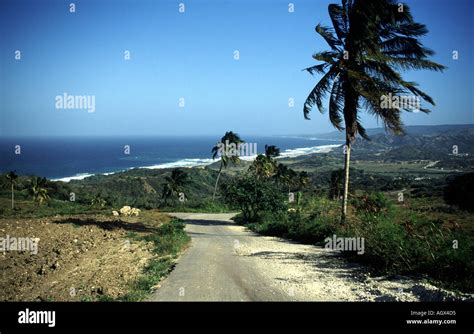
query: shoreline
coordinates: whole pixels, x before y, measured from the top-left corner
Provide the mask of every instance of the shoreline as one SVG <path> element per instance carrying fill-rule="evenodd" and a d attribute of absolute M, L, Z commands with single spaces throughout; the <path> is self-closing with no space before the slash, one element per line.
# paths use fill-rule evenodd
<path fill-rule="evenodd" d="M 89 177 L 97 175 L 110 175 L 127 171 L 133 169 L 155 169 L 178 168 L 190 168 L 206 166 L 210 165 L 215 162 L 219 161 L 218 159 L 204 158 L 184 158 L 177 161 L 148 166 L 132 167 L 115 171 L 102 173 L 79 173 L 72 176 L 69 176 L 57 178 L 50 178 L 51 181 L 67 183 L 74 180 L 82 180 Z M 331 144 L 327 145 L 323 145 L 290 149 L 283 151 L 277 159 L 293 158 L 301 156 L 305 156 L 313 154 L 324 153 L 328 153 L 337 147 L 339 147 L 343 144 Z M 256 158 L 256 154 L 252 156 L 239 157 L 245 161 L 252 161 Z"/>

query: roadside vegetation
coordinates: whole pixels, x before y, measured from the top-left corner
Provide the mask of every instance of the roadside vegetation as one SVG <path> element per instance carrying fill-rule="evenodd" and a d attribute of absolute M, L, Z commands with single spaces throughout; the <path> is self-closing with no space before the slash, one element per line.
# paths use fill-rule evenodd
<path fill-rule="evenodd" d="M 226 203 L 242 211 L 236 220 L 258 233 L 286 238 L 306 243 L 324 245 L 324 240 L 334 235 L 341 237 L 359 237 L 365 239 L 365 251 L 362 255 L 354 252 L 342 252 L 351 260 L 367 264 L 377 275 L 411 275 L 424 276 L 450 288 L 470 292 L 474 292 L 474 233 L 472 233 L 472 213 L 465 211 L 466 199 L 472 198 L 473 188 L 465 187 L 474 181 L 474 173 L 469 173 L 453 178 L 448 178 L 443 197 L 430 197 L 415 187 L 411 193 L 371 191 L 355 188 L 348 194 L 349 200 L 346 217 L 342 225 L 340 217 L 340 199 L 344 190 L 342 170 L 332 172 L 325 188 L 315 187 L 300 179 L 307 177 L 279 164 L 274 158 L 266 159 L 267 166 L 255 166 L 263 161 L 257 158 L 244 175 L 233 179 L 222 187 Z M 286 169 L 286 177 L 281 177 L 278 172 Z M 262 171 L 257 176 L 255 171 Z M 462 193 L 462 196 L 452 195 Z"/>
<path fill-rule="evenodd" d="M 0 208 L 1 222 L 9 226 L 16 220 L 60 219 L 70 226 L 96 225 L 103 229 L 118 227 L 132 241 L 150 245 L 152 254 L 146 264 L 142 263 L 141 277 L 131 281 L 127 293 L 110 296 L 102 293 L 102 300 L 142 300 L 172 267 L 174 258 L 189 242 L 182 222 L 155 216 L 167 211 L 220 212 L 239 211 L 236 221 L 259 233 L 325 246 L 325 238 L 334 236 L 365 239 L 365 248 L 362 254 L 344 251 L 340 254 L 350 260 L 364 263 L 377 275 L 407 275 L 422 276 L 452 289 L 474 293 L 474 180 L 473 163 L 474 131 L 472 127 L 452 132 L 416 133 L 400 136 L 404 131 L 400 116 L 402 111 L 413 111 L 406 108 L 381 106 L 380 101 L 386 95 L 409 94 L 434 105 L 433 99 L 418 88 L 416 83 L 404 81 L 401 74 L 404 70 L 420 69 L 442 71 L 445 67 L 430 60 L 433 52 L 421 44 L 420 37 L 427 33 L 426 27 L 414 21 L 408 6 L 385 0 L 381 1 L 342 1 L 341 5 L 331 4 L 328 9 L 333 28 L 317 25 L 316 32 L 329 44 L 330 50 L 317 52 L 312 57 L 321 63 L 305 69 L 311 74 L 322 74 L 321 78 L 311 91 L 304 105 L 304 116 L 308 118 L 314 105 L 323 113 L 325 100 L 328 104 L 328 113 L 331 124 L 343 133 L 344 145 L 328 153 L 289 159 L 280 158 L 280 148 L 269 144 L 253 161 L 243 161 L 232 151 L 245 142 L 236 132 L 228 131 L 209 152 L 216 163 L 205 167 L 156 170 L 135 169 L 110 175 L 98 175 L 67 183 L 57 182 L 34 176 L 17 175 L 13 170 L 0 178 Z M 390 134 L 378 134 L 370 138 L 360 121 L 360 113 L 364 110 L 378 117 Z M 138 217 L 112 217 L 113 212 L 127 206 L 142 210 Z M 356 141 L 357 135 L 367 140 Z M 421 107 L 420 111 L 428 113 L 428 109 Z"/>
<path fill-rule="evenodd" d="M 157 288 L 157 285 L 161 280 L 165 276 L 171 271 L 174 266 L 176 258 L 190 242 L 190 238 L 184 230 L 185 224 L 178 219 L 173 219 L 166 224 L 160 226 L 157 230 L 150 234 L 142 235 L 134 233 L 128 235 L 133 240 L 148 242 L 153 243 L 153 250 L 155 257 L 150 260 L 144 269 L 141 277 L 130 285 L 131 290 L 126 294 L 117 299 L 120 301 L 138 301 L 146 299 L 152 290 Z"/>
<path fill-rule="evenodd" d="M 273 204 L 272 210 L 261 210 L 257 219 L 247 219 L 243 214 L 235 219 L 257 233 L 285 238 L 305 243 L 325 246 L 325 239 L 334 235 L 351 238 L 356 237 L 364 238 L 365 246 L 363 255 L 348 251 L 340 253 L 353 261 L 364 263 L 370 267 L 374 275 L 402 275 L 423 276 L 437 282 L 446 287 L 472 293 L 474 289 L 474 234 L 469 234 L 458 224 L 456 214 L 447 214 L 443 220 L 434 213 L 421 208 L 423 202 L 415 198 L 411 198 L 402 203 L 388 197 L 382 193 L 371 193 L 357 192 L 351 195 L 346 223 L 341 226 L 339 218 L 340 201 L 332 199 L 328 196 L 310 196 L 304 194 L 299 204 L 282 201 Z M 463 213 L 467 219 L 465 223 L 472 223 L 472 214 L 467 213 Z M 442 210 L 449 207 L 442 203 L 438 208 Z M 280 209 L 287 206 L 286 210 Z"/>

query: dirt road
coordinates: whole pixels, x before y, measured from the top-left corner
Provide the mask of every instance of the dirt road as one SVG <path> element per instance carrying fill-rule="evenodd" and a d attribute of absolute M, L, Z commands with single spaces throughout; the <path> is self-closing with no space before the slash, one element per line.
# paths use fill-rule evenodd
<path fill-rule="evenodd" d="M 230 221 L 232 214 L 205 214 L 177 213 L 173 216 L 186 220 L 186 230 L 192 238 L 191 246 L 180 259 L 176 267 L 152 295 L 149 300 L 154 301 L 432 301 L 455 300 L 454 294 L 437 288 L 425 282 L 405 277 L 391 278 L 371 278 L 362 266 L 350 264 L 336 256 L 336 254 L 316 246 L 293 243 L 279 238 L 260 236 Z"/>

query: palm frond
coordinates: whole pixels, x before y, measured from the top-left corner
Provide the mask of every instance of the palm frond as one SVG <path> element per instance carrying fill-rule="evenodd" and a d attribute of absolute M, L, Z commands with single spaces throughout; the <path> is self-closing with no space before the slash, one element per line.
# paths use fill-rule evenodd
<path fill-rule="evenodd" d="M 315 29 L 316 32 L 322 36 L 330 47 L 334 50 L 339 50 L 338 47 L 342 46 L 342 42 L 334 36 L 334 30 L 328 27 L 318 24 Z"/>
<path fill-rule="evenodd" d="M 331 67 L 329 71 L 323 76 L 310 93 L 307 98 L 304 105 L 304 115 L 305 119 L 309 119 L 309 115 L 312 107 L 316 104 L 320 112 L 324 114 L 324 109 L 322 101 L 323 99 L 329 91 L 331 81 L 337 74 L 337 70 L 335 67 Z"/>

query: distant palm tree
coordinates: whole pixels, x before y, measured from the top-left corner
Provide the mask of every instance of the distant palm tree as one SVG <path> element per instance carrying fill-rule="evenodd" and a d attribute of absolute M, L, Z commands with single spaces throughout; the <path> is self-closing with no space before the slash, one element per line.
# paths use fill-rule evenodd
<path fill-rule="evenodd" d="M 17 183 L 16 181 L 18 177 L 18 175 L 14 172 L 16 171 L 10 171 L 7 175 L 6 173 L 6 177 L 11 187 L 11 206 L 13 210 L 14 208 L 14 188 Z"/>
<path fill-rule="evenodd" d="M 47 182 L 46 178 L 37 177 L 33 177 L 30 182 L 28 190 L 34 201 L 39 203 L 38 204 L 40 205 L 49 200 L 50 198 L 48 194 L 47 186 Z"/>
<path fill-rule="evenodd" d="M 275 175 L 274 176 L 275 180 L 288 187 L 288 192 L 290 192 L 292 187 L 297 183 L 298 173 L 292 169 L 287 167 L 287 166 L 282 164 L 278 164 Z"/>
<path fill-rule="evenodd" d="M 278 157 L 280 154 L 280 149 L 273 145 L 265 145 L 265 154 L 259 154 L 252 163 L 249 168 L 249 172 L 253 173 L 257 178 L 264 177 L 269 177 L 273 176 L 276 172 L 277 168 L 277 164 L 274 158 Z"/>
<path fill-rule="evenodd" d="M 212 201 L 214 201 L 217 190 L 218 184 L 221 174 L 223 167 L 226 168 L 230 162 L 237 164 L 240 160 L 239 156 L 236 152 L 232 152 L 233 147 L 238 150 L 240 144 L 244 143 L 244 142 L 239 135 L 231 131 L 230 131 L 225 133 L 225 134 L 217 144 L 212 149 L 213 156 L 211 157 L 214 159 L 219 156 L 221 160 L 218 175 L 215 184 Z"/>
<path fill-rule="evenodd" d="M 254 175 L 257 179 L 260 178 L 267 178 L 273 175 L 275 170 L 275 167 L 271 160 L 266 156 L 262 154 L 259 154 L 252 163 L 249 167 L 248 171 Z"/>
<path fill-rule="evenodd" d="M 268 158 L 274 158 L 279 156 L 280 154 L 280 149 L 277 147 L 273 145 L 265 145 L 265 156 Z"/>
<path fill-rule="evenodd" d="M 323 100 L 329 93 L 329 120 L 335 128 L 346 133 L 344 176 L 344 189 L 341 214 L 342 221 L 346 219 L 349 182 L 349 170 L 351 147 L 357 134 L 368 140 L 367 133 L 360 122 L 359 111 L 363 108 L 382 121 L 386 129 L 396 134 L 403 134 L 403 126 L 400 117 L 401 111 L 414 111 L 409 107 L 381 103 L 389 97 L 410 94 L 414 97 L 434 105 L 433 99 L 416 87 L 416 83 L 403 80 L 399 70 L 424 69 L 442 71 L 445 67 L 427 59 L 435 52 L 424 47 L 419 38 L 427 33 L 426 27 L 414 21 L 409 8 L 406 4 L 400 4 L 392 0 L 369 1 L 365 0 L 342 0 L 342 5 L 330 4 L 328 8 L 333 28 L 317 25 L 315 31 L 323 37 L 331 49 L 314 54 L 312 58 L 323 63 L 304 69 L 311 74 L 319 73 L 324 75 L 310 93 L 304 104 L 304 115 L 307 120 L 313 106 L 317 105 L 320 112 L 324 112 Z M 431 111 L 420 106 L 419 111 L 427 113 Z"/>
<path fill-rule="evenodd" d="M 183 191 L 183 187 L 188 183 L 188 174 L 184 171 L 177 168 L 172 170 L 171 175 L 165 177 L 166 182 L 163 186 L 162 198 L 164 199 L 166 204 L 168 199 L 179 195 L 179 193 Z"/>

